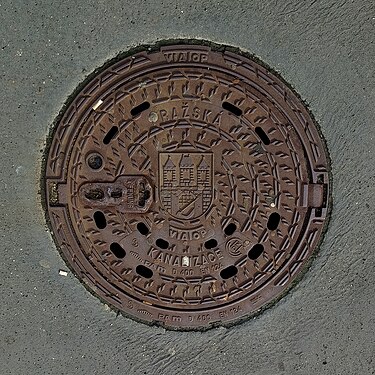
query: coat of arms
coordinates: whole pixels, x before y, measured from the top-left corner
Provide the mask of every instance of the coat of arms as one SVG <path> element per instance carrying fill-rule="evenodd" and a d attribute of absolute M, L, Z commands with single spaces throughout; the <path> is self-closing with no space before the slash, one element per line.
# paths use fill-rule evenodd
<path fill-rule="evenodd" d="M 159 153 L 159 193 L 161 204 L 168 213 L 179 219 L 193 219 L 199 217 L 207 211 L 211 204 L 213 193 L 213 178 L 212 174 L 213 158 L 212 153 Z"/>

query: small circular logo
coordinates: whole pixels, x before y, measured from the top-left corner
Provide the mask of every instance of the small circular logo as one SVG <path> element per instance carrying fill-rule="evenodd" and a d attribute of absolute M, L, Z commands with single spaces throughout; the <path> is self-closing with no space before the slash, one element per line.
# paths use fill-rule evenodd
<path fill-rule="evenodd" d="M 229 254 L 234 257 L 237 257 L 242 255 L 242 253 L 244 246 L 243 242 L 238 238 L 231 238 L 226 242 L 225 247 Z"/>

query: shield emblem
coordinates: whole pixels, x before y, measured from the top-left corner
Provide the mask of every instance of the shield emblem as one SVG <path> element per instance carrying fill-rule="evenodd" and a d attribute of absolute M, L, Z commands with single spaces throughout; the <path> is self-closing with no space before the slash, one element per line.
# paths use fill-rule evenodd
<path fill-rule="evenodd" d="M 159 153 L 159 195 L 161 204 L 168 213 L 178 219 L 193 219 L 198 217 L 205 213 L 211 205 L 213 194 L 213 153 L 199 153 L 185 152 L 183 153 Z"/>

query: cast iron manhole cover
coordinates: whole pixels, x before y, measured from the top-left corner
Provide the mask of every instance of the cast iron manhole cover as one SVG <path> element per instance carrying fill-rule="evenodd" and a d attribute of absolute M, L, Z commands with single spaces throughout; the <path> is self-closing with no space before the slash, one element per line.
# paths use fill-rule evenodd
<path fill-rule="evenodd" d="M 303 104 L 281 80 L 260 64 L 246 57 L 227 51 L 215 51 L 207 46 L 176 45 L 135 54 L 115 63 L 96 76 L 79 92 L 58 123 L 51 141 L 45 169 L 46 197 L 49 218 L 56 242 L 67 262 L 82 281 L 106 303 L 139 320 L 163 324 L 167 327 L 193 328 L 231 322 L 252 314 L 282 294 L 301 271 L 321 239 L 326 220 L 329 185 L 328 164 L 324 144 L 312 119 Z"/>

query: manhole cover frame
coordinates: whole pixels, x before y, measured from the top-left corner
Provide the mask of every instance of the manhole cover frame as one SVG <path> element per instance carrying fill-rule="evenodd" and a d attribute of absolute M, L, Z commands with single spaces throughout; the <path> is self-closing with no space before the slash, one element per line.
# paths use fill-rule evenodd
<path fill-rule="evenodd" d="M 261 312 L 282 298 L 304 274 L 318 250 L 328 226 L 332 207 L 332 181 L 329 154 L 319 126 L 305 104 L 299 96 L 283 78 L 264 63 L 250 54 L 229 46 L 218 45 L 210 42 L 191 40 L 172 40 L 163 42 L 150 46 L 141 46 L 119 55 L 88 76 L 69 98 L 54 123 L 48 136 L 41 181 L 42 203 L 45 210 L 47 223 L 56 245 L 67 265 L 75 275 L 86 287 L 91 293 L 116 310 L 131 318 L 145 323 L 162 325 L 167 328 L 184 330 L 195 329 L 206 329 L 220 325 L 228 326 L 242 321 Z M 217 308 L 217 314 L 212 314 L 213 308 L 208 313 L 206 310 L 198 311 L 175 312 L 156 308 L 157 312 L 150 312 L 150 303 L 140 302 L 136 307 L 138 311 L 134 313 L 135 303 L 130 298 L 126 307 L 123 302 L 118 303 L 101 292 L 90 277 L 82 277 L 81 269 L 72 264 L 66 249 L 61 248 L 61 240 L 56 237 L 55 229 L 48 212 L 49 207 L 56 207 L 60 204 L 58 194 L 58 184 L 51 184 L 50 178 L 45 177 L 49 155 L 59 124 L 78 97 L 80 93 L 92 80 L 101 75 L 118 62 L 141 53 L 157 53 L 161 49 L 171 52 L 175 48 L 179 51 L 189 47 L 195 50 L 198 54 L 205 51 L 211 51 L 215 53 L 228 53 L 232 58 L 249 59 L 256 65 L 268 70 L 298 101 L 300 108 L 308 113 L 308 120 L 312 122 L 324 154 L 326 171 L 324 172 L 325 180 L 320 182 L 325 186 L 324 197 L 325 201 L 324 214 L 325 218 L 320 230 L 319 239 L 315 241 L 314 248 L 303 261 L 297 272 L 291 277 L 283 288 L 265 302 L 261 303 L 248 311 L 243 311 L 241 307 L 241 300 L 223 308 Z M 312 195 L 319 194 L 313 192 L 309 198 L 313 200 Z M 306 187 L 307 191 L 313 189 L 313 187 Z"/>

